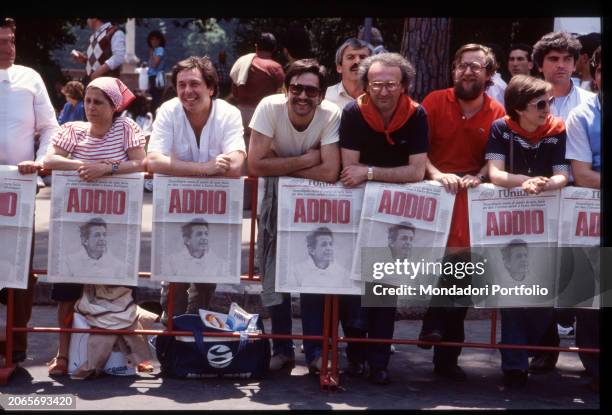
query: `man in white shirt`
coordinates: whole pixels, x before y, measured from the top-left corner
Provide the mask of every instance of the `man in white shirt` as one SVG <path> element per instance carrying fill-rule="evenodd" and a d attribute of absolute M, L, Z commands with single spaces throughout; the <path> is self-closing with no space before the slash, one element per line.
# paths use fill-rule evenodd
<path fill-rule="evenodd" d="M 576 68 L 576 64 L 581 48 L 580 42 L 571 34 L 564 32 L 552 32 L 545 35 L 533 46 L 533 60 L 546 81 L 553 85 L 552 93 L 553 99 L 550 110 L 553 115 L 566 121 L 571 110 L 594 98 L 594 94 L 574 85 L 571 79 L 572 74 Z M 556 309 L 554 314 L 556 319 L 551 322 L 551 327 L 542 341 L 542 345 L 549 346 L 559 346 L 559 336 L 557 330 L 573 326 L 574 315 L 573 310 Z M 558 352 L 537 352 L 530 365 L 530 371 L 536 373 L 549 371 L 554 369 L 558 356 Z M 570 172 L 570 182 L 574 182 L 573 176 Z"/>
<path fill-rule="evenodd" d="M 42 160 L 47 150 L 51 137 L 59 127 L 56 116 L 45 86 L 39 74 L 31 68 L 14 64 L 16 54 L 15 41 L 16 26 L 13 19 L 3 17 L 0 21 L 0 164 L 17 165 L 20 173 L 29 174 L 42 170 Z M 30 272 L 27 290 L 15 290 L 14 315 L 14 323 L 17 328 L 26 326 L 30 318 L 36 280 Z M 24 361 L 27 345 L 27 332 L 14 334 L 14 343 L 13 362 Z M 35 154 L 35 133 L 40 133 L 39 146 Z M 0 351 L 4 352 L 3 343 Z"/>
<path fill-rule="evenodd" d="M 208 57 L 190 57 L 174 65 L 172 72 L 172 81 L 178 96 L 164 103 L 158 110 L 148 147 L 147 165 L 149 172 L 177 176 L 207 176 L 240 177 L 246 155 L 241 115 L 237 108 L 222 100 L 216 98 L 218 89 L 218 76 L 213 64 Z M 187 290 L 199 297 L 198 308 L 209 308 L 209 303 L 215 288 L 215 284 L 176 283 L 174 298 L 174 315 L 185 314 L 188 303 Z M 162 323 L 167 319 L 166 306 L 168 287 L 165 283 L 162 287 L 161 300 L 163 310 Z"/>
<path fill-rule="evenodd" d="M 575 86 L 570 78 L 576 68 L 576 64 L 581 48 L 580 42 L 567 32 L 552 32 L 545 35 L 533 46 L 533 59 L 544 79 L 553 85 L 552 94 L 554 98 L 551 107 L 551 112 L 554 116 L 559 117 L 566 121 L 570 111 L 590 98 L 595 94 Z"/>
<path fill-rule="evenodd" d="M 72 55 L 73 59 L 80 63 L 86 64 L 86 72 L 87 82 L 101 76 L 108 76 L 119 77 L 121 65 L 124 63 L 126 50 L 125 39 L 125 34 L 117 27 L 98 18 L 87 18 L 87 25 L 93 32 L 89 40 L 88 48 L 86 54 L 76 51 Z"/>
<path fill-rule="evenodd" d="M 347 39 L 337 50 L 335 57 L 337 73 L 341 74 L 341 82 L 327 88 L 325 99 L 335 103 L 341 109 L 365 92 L 364 91 L 359 79 L 358 72 L 359 63 L 372 54 L 372 46 L 367 42 L 354 38 Z"/>
<path fill-rule="evenodd" d="M 259 224 L 258 246 L 261 257 L 259 262 L 263 285 L 262 302 L 269 310 L 272 322 L 272 334 L 290 334 L 292 328 L 290 295 L 276 292 L 275 285 L 277 194 L 278 176 L 291 176 L 329 182 L 337 182 L 340 167 L 339 140 L 340 109 L 334 104 L 324 99 L 325 73 L 317 61 L 312 59 L 294 61 L 287 70 L 284 83 L 287 93 L 268 96 L 258 104 L 250 124 L 251 132 L 248 169 L 251 175 L 266 176 L 266 180 Z M 323 295 L 301 295 L 300 307 L 309 309 L 313 313 L 302 313 L 304 334 L 321 335 L 321 332 L 309 333 L 308 328 L 322 324 L 323 314 Z M 273 339 L 273 356 L 270 363 L 271 371 L 294 365 L 295 360 L 292 341 Z M 314 373 L 321 368 L 322 361 L 315 349 L 311 355 L 309 346 L 304 342 L 309 370 Z"/>

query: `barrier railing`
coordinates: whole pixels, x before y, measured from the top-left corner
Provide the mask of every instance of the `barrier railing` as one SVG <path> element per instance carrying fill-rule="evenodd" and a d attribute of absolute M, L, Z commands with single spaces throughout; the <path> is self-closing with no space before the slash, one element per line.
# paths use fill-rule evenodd
<path fill-rule="evenodd" d="M 322 366 L 319 377 L 320 389 L 335 390 L 340 385 L 339 370 L 338 342 L 378 343 L 418 345 L 428 345 L 490 349 L 505 349 L 591 353 L 600 353 L 600 348 L 557 347 L 547 346 L 496 344 L 497 320 L 497 310 L 492 310 L 490 315 L 491 327 L 489 343 L 455 342 L 432 342 L 419 340 L 360 338 L 340 337 L 338 332 L 339 320 L 339 296 L 327 294 L 325 297 L 323 319 L 323 334 L 315 336 L 270 334 L 248 334 L 249 338 L 276 339 L 317 340 L 322 341 Z M 168 320 L 165 330 L 151 330 L 85 329 L 50 327 L 13 327 L 14 289 L 7 289 L 7 314 L 5 356 L 5 366 L 0 368 L 0 385 L 6 385 L 16 366 L 12 361 L 13 343 L 13 334 L 20 332 L 43 333 L 89 333 L 100 334 L 190 336 L 191 332 L 173 330 L 172 324 L 173 310 L 174 284 L 170 282 L 167 303 Z M 260 277 L 254 273 L 258 188 L 258 177 L 247 177 L 245 182 L 252 186 L 251 203 L 251 218 L 248 265 L 247 275 L 241 275 L 241 280 L 246 281 L 261 282 Z M 239 333 L 204 332 L 204 336 L 221 337 L 240 337 Z M 45 275 L 47 270 L 36 269 L 31 271 L 35 275 Z M 139 272 L 139 278 L 150 278 L 150 272 Z"/>

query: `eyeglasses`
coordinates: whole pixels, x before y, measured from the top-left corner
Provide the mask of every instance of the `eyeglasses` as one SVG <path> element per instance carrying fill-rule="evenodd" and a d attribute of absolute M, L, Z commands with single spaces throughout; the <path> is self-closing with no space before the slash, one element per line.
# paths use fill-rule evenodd
<path fill-rule="evenodd" d="M 456 69 L 460 72 L 465 72 L 469 66 L 472 72 L 476 74 L 481 72 L 483 70 L 482 69 L 486 68 L 486 65 L 483 65 L 478 62 L 473 62 L 469 63 L 465 62 L 460 62 L 462 63 L 457 64 Z"/>
<path fill-rule="evenodd" d="M 393 92 L 397 90 L 400 86 L 399 82 L 392 81 L 382 82 L 378 82 L 374 81 L 376 82 L 369 82 L 368 84 L 371 91 L 376 93 L 380 92 L 383 88 L 386 88 L 388 92 Z"/>
<path fill-rule="evenodd" d="M 535 108 L 539 111 L 545 110 L 548 107 L 552 104 L 554 97 L 551 97 L 547 99 L 541 99 L 536 102 L 531 102 L 526 105 L 530 106 L 535 106 Z"/>
<path fill-rule="evenodd" d="M 289 92 L 294 95 L 299 96 L 304 90 L 307 97 L 312 98 L 318 97 L 320 94 L 320 89 L 316 87 L 308 85 L 296 84 L 289 84 Z"/>

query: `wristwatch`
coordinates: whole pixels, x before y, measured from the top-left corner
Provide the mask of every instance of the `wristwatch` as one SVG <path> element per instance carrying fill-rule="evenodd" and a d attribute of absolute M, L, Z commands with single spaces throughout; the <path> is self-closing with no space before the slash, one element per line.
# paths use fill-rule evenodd
<path fill-rule="evenodd" d="M 373 166 L 368 166 L 367 175 L 367 180 L 369 181 L 373 180 L 374 176 L 374 173 Z"/>
<path fill-rule="evenodd" d="M 115 174 L 118 171 L 120 162 L 113 162 L 111 165 L 111 175 Z"/>
<path fill-rule="evenodd" d="M 484 175 L 481 174 L 476 176 L 480 181 L 484 183 L 487 179 L 487 177 L 488 176 Z"/>

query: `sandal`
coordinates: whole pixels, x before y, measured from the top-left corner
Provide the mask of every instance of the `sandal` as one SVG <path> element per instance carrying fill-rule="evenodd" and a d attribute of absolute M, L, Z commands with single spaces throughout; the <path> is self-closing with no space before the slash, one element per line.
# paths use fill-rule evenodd
<path fill-rule="evenodd" d="M 48 367 L 48 374 L 52 376 L 62 376 L 68 374 L 68 361 L 67 357 L 63 356 L 55 356 L 51 361 L 47 363 Z"/>
<path fill-rule="evenodd" d="M 150 373 L 154 371 L 154 367 L 151 363 L 150 361 L 144 361 L 137 365 L 137 371 L 143 373 Z"/>

